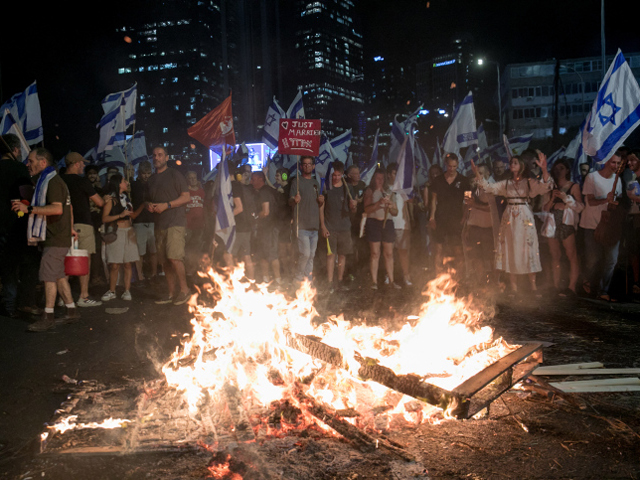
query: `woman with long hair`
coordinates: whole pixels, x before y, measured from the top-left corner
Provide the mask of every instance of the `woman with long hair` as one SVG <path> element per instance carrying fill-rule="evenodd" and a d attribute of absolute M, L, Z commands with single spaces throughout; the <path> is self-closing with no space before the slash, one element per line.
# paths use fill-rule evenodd
<path fill-rule="evenodd" d="M 366 217 L 365 232 L 370 248 L 370 268 L 373 290 L 378 288 L 377 280 L 380 255 L 382 250 L 386 270 L 390 284 L 395 288 L 401 288 L 394 281 L 393 247 L 395 240 L 395 230 L 393 221 L 388 217 L 398 215 L 397 206 L 391 198 L 392 193 L 387 185 L 385 169 L 376 169 L 369 185 L 365 190 L 363 200 Z"/>
<path fill-rule="evenodd" d="M 531 200 L 538 195 L 544 194 L 553 187 L 547 168 L 547 160 L 545 155 L 537 150 L 538 158 L 534 161 L 541 169 L 543 177 L 542 182 L 528 177 L 525 161 L 518 155 L 511 158 L 509 165 L 512 178 L 491 183 L 481 176 L 476 165 L 472 161 L 472 169 L 476 175 L 477 185 L 487 193 L 504 197 L 507 204 L 501 220 L 499 236 L 495 257 L 496 269 L 509 274 L 511 290 L 517 293 L 517 275 L 527 274 L 529 279 L 531 290 L 536 291 L 536 273 L 542 270 L 540 259 L 537 232 L 531 206 Z"/>
<path fill-rule="evenodd" d="M 555 289 L 559 289 L 561 274 L 561 259 L 563 246 L 570 264 L 570 272 L 568 289 L 563 293 L 572 295 L 576 294 L 576 290 L 580 269 L 576 246 L 576 232 L 580 213 L 584 208 L 580 185 L 571 181 L 571 166 L 565 158 L 561 158 L 554 163 L 550 173 L 556 185 L 549 201 L 543 206 L 543 210 L 553 215 L 555 223 L 555 236 L 547 238 L 552 260 L 552 276 Z"/>
<path fill-rule="evenodd" d="M 126 192 L 130 184 L 119 173 L 113 175 L 109 180 L 106 187 L 107 194 L 104 198 L 105 202 L 102 214 L 103 223 L 117 222 L 117 239 L 106 246 L 106 260 L 109 266 L 109 289 L 102 297 L 102 301 L 108 301 L 116 298 L 116 287 L 120 265 L 124 266 L 124 283 L 125 291 L 120 298 L 124 300 L 132 300 L 130 290 L 133 264 L 140 260 L 135 232 L 132 226 L 132 221 L 140 212 L 144 205 L 135 212 Z"/>

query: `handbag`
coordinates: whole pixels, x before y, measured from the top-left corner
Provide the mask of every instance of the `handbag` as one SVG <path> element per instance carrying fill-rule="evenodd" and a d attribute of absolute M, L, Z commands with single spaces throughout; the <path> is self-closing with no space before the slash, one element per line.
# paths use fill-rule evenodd
<path fill-rule="evenodd" d="M 541 229 L 541 235 L 547 238 L 554 238 L 556 230 L 556 224 L 554 215 L 552 213 L 544 212 L 546 213 L 545 217 L 544 222 Z"/>
<path fill-rule="evenodd" d="M 114 242 L 117 238 L 117 232 L 118 228 L 117 221 L 113 221 L 103 225 L 105 231 L 100 232 L 102 240 L 105 244 L 110 244 Z"/>

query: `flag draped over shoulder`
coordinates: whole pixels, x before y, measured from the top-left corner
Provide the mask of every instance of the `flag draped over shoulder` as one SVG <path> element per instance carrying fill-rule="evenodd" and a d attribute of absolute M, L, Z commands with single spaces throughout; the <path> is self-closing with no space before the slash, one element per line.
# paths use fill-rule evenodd
<path fill-rule="evenodd" d="M 477 143 L 477 131 L 473 99 L 472 93 L 470 92 L 457 107 L 451 124 L 444 137 L 443 146 L 445 152 L 459 154 L 461 148 Z"/>
<path fill-rule="evenodd" d="M 274 95 L 272 103 L 268 109 L 266 118 L 264 123 L 262 141 L 266 144 L 273 150 L 277 149 L 279 136 L 279 121 L 281 118 L 285 118 L 285 113 L 278 103 Z"/>
<path fill-rule="evenodd" d="M 35 80 L 25 91 L 14 95 L 0 107 L 0 115 L 4 115 L 5 110 L 10 110 L 15 123 L 22 132 L 25 139 L 29 145 L 34 145 L 43 141 L 43 133 L 40 104 Z M 3 130 L 2 134 L 7 133 Z"/>
<path fill-rule="evenodd" d="M 235 136 L 232 109 L 232 97 L 231 93 L 221 104 L 188 129 L 188 135 L 195 139 L 208 148 L 215 146 L 225 147 L 229 145 L 235 146 Z"/>
<path fill-rule="evenodd" d="M 605 76 L 587 118 L 582 133 L 582 144 L 585 152 L 599 163 L 607 161 L 637 126 L 640 121 L 640 87 L 622 53 L 619 49 Z"/>
<path fill-rule="evenodd" d="M 228 161 L 225 156 L 218 166 L 218 172 L 216 179 L 218 186 L 216 193 L 216 203 L 217 207 L 215 229 L 216 234 L 224 241 L 227 251 L 231 250 L 235 241 L 236 233 L 236 229 L 235 218 L 233 212 L 234 207 L 231 180 L 229 172 Z"/>

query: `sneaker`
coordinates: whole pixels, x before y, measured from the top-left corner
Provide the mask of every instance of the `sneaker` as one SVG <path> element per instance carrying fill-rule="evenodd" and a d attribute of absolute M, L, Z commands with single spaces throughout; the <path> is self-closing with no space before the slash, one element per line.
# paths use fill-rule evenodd
<path fill-rule="evenodd" d="M 58 299 L 56 303 L 58 307 L 63 307 L 65 306 L 64 299 L 63 301 L 62 297 L 58 297 Z"/>
<path fill-rule="evenodd" d="M 108 290 L 101 298 L 102 303 L 103 302 L 106 302 L 111 300 L 116 299 L 116 293 L 112 291 Z"/>
<path fill-rule="evenodd" d="M 176 296 L 173 300 L 173 305 L 181 305 L 185 303 L 189 300 L 190 296 L 188 293 L 181 292 L 176 295 Z"/>
<path fill-rule="evenodd" d="M 371 288 L 373 290 L 378 290 L 378 286 L 377 283 L 372 283 Z"/>
<path fill-rule="evenodd" d="M 413 283 L 407 278 L 405 278 L 404 282 L 406 286 L 413 286 Z"/>
<path fill-rule="evenodd" d="M 87 298 L 79 298 L 78 302 L 75 304 L 79 307 L 96 307 L 102 305 L 102 302 L 97 300 L 92 299 L 89 297 L 85 297 Z"/>
<path fill-rule="evenodd" d="M 394 281 L 394 282 L 391 283 L 391 285 L 394 289 L 398 290 L 402 288 L 401 286 Z"/>
<path fill-rule="evenodd" d="M 80 315 L 77 307 L 73 307 L 71 308 L 67 307 L 66 315 L 65 316 L 55 320 L 55 324 L 69 324 L 78 322 L 80 319 Z"/>
<path fill-rule="evenodd" d="M 129 290 L 127 290 L 122 294 L 121 298 L 122 300 L 131 301 L 132 299 L 132 298 L 131 294 Z"/>
<path fill-rule="evenodd" d="M 164 296 L 155 301 L 155 304 L 160 304 L 158 305 L 173 303 L 174 299 L 173 296 L 169 295 L 165 295 L 167 296 Z"/>
<path fill-rule="evenodd" d="M 41 319 L 31 324 L 27 328 L 27 330 L 33 332 L 42 332 L 54 328 L 56 324 L 54 314 L 52 313 L 48 313 L 44 312 Z"/>
<path fill-rule="evenodd" d="M 384 284 L 387 285 L 389 284 L 389 277 L 386 275 L 385 277 Z"/>

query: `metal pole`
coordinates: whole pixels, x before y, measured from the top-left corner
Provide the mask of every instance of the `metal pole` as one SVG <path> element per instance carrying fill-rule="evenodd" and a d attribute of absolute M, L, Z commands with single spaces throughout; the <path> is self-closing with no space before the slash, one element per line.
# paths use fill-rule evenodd
<path fill-rule="evenodd" d="M 606 59 L 605 36 L 605 1 L 601 0 L 601 45 L 602 67 L 603 77 L 606 70 Z"/>
<path fill-rule="evenodd" d="M 499 64 L 500 63 L 496 62 L 497 71 L 498 93 L 498 97 L 499 119 L 499 130 L 500 128 L 499 136 L 499 140 L 504 132 L 503 127 L 502 111 L 501 90 L 500 69 Z"/>

